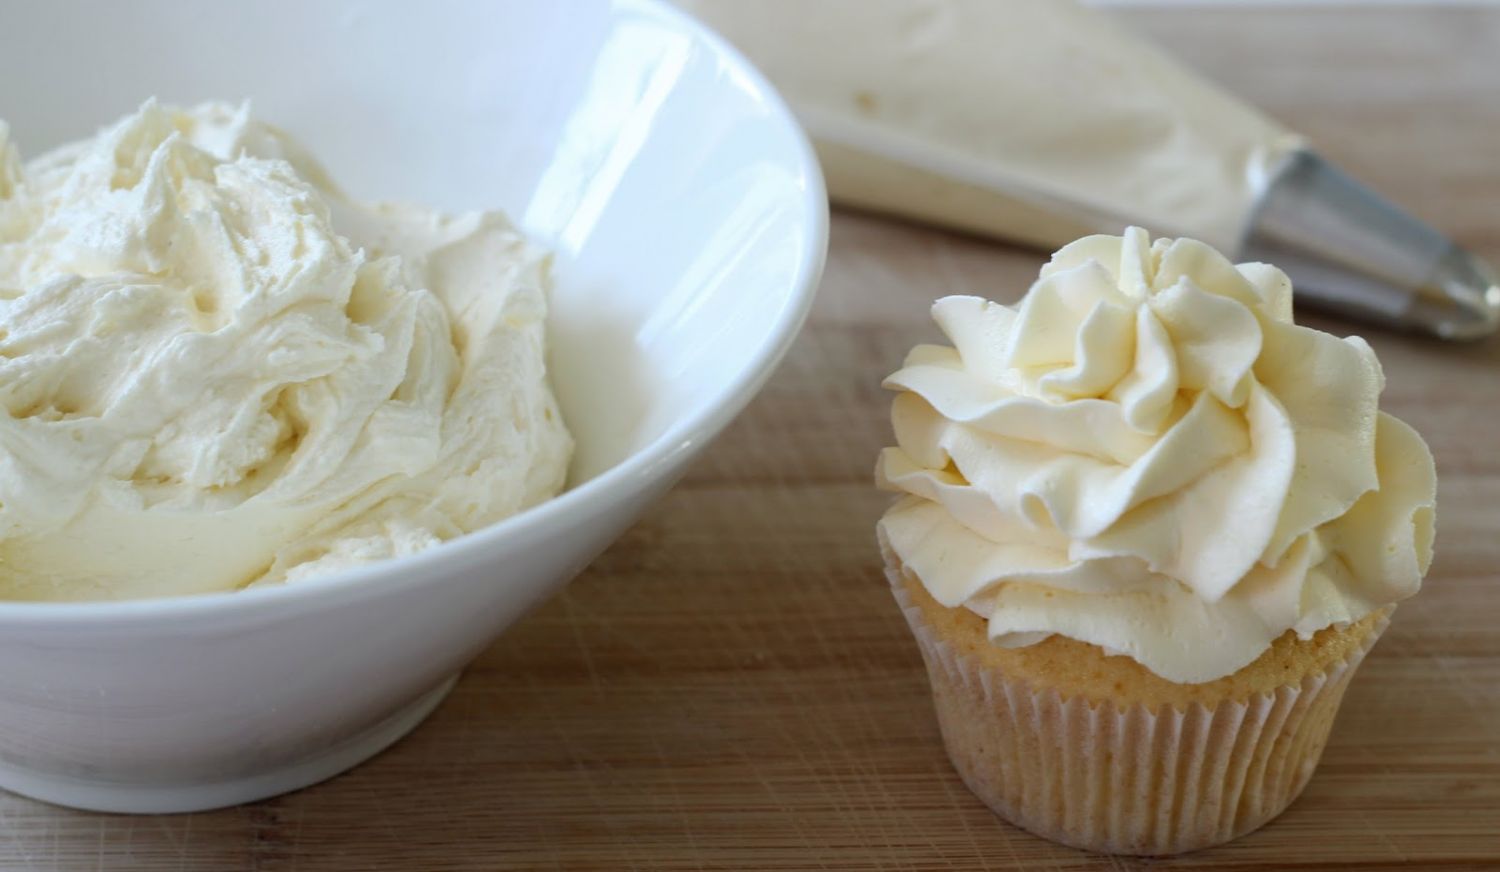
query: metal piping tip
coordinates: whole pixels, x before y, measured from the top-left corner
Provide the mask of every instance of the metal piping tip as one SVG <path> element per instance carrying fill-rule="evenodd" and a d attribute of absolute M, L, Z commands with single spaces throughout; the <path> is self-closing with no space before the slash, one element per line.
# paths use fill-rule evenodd
<path fill-rule="evenodd" d="M 1310 151 L 1294 153 L 1269 185 L 1250 223 L 1240 259 L 1264 261 L 1280 267 L 1291 277 L 1296 302 L 1387 327 L 1421 332 L 1447 340 L 1479 340 L 1500 329 L 1500 278 L 1492 267 L 1458 246 L 1445 235 L 1396 206 Z"/>
<path fill-rule="evenodd" d="M 1417 290 L 1408 313 L 1408 318 L 1419 327 L 1445 339 L 1467 341 L 1488 337 L 1500 327 L 1500 276 L 1492 266 L 1466 250 L 1454 246 L 1440 261 L 1431 279 Z"/>

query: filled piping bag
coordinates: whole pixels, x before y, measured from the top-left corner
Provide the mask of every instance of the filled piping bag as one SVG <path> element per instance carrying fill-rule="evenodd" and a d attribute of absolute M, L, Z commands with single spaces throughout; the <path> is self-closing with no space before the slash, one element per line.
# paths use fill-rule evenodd
<path fill-rule="evenodd" d="M 1475 339 L 1500 326 L 1500 283 L 1492 269 L 1436 230 L 1339 171 L 1295 134 L 1117 26 L 1107 15 L 1057 0 L 682 0 L 679 4 L 721 32 L 763 70 L 791 104 L 815 142 L 834 201 L 1051 249 L 1088 233 L 1118 233 L 1129 224 L 1142 225 L 1158 235 L 1195 237 L 1241 259 L 1273 262 L 1291 275 L 1299 302 L 1385 325 L 1418 330 L 1449 339 Z"/>

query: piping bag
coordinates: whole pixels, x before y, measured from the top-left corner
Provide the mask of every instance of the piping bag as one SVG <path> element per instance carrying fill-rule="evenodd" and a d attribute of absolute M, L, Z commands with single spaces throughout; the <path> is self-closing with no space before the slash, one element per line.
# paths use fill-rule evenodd
<path fill-rule="evenodd" d="M 679 4 L 715 28 L 759 66 L 787 99 L 815 142 L 833 201 L 1053 250 L 1087 233 L 1119 233 L 1125 225 L 1140 224 L 1157 235 L 1195 237 L 1243 261 L 1272 262 L 1289 274 L 1299 303 L 1356 319 L 1456 340 L 1482 338 L 1500 327 L 1500 280 L 1492 268 L 1431 227 L 1342 172 L 1295 134 L 1117 26 L 1108 16 L 1062 0 L 682 0 Z"/>

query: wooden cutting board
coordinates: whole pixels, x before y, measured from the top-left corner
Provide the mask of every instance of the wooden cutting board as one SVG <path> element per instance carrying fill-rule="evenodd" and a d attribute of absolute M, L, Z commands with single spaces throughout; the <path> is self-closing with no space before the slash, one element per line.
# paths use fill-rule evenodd
<path fill-rule="evenodd" d="M 1406 605 L 1353 684 L 1321 767 L 1302 799 L 1269 827 L 1223 848 L 1158 863 L 1102 857 L 1055 846 L 1001 823 L 965 791 L 941 751 L 921 663 L 882 580 L 871 527 L 889 498 L 870 486 L 874 453 L 888 441 L 888 397 L 877 385 L 913 343 L 937 338 L 925 315 L 932 298 L 957 291 L 1014 300 L 1034 275 L 1043 255 L 863 216 L 835 215 L 827 277 L 810 326 L 769 388 L 676 490 L 563 594 L 515 628 L 480 659 L 433 718 L 394 749 L 350 774 L 301 793 L 227 811 L 156 819 L 83 814 L 0 795 L 0 870 L 281 870 L 682 869 L 1149 869 L 1500 868 L 1500 340 L 1464 348 L 1378 333 L 1369 335 L 1387 369 L 1386 407 L 1419 427 L 1436 451 L 1441 479 L 1438 556 L 1422 595 Z M 1500 262 L 1500 10 L 1356 8 L 1129 11 L 1120 14 L 1216 78 L 1307 133 L 1335 160 L 1487 256 Z"/>

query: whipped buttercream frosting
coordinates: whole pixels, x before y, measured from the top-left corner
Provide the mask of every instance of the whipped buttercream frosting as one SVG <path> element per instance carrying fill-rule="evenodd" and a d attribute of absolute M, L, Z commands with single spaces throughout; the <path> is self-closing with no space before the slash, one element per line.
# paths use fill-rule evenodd
<path fill-rule="evenodd" d="M 953 346 L 919 345 L 885 385 L 897 392 L 892 416 L 898 445 L 882 452 L 876 473 L 881 484 L 904 495 L 879 522 L 883 540 L 937 601 L 984 615 L 994 644 L 1023 647 L 1057 633 L 1132 658 L 1156 674 L 1179 683 L 1207 682 L 1248 665 L 1289 629 L 1305 639 L 1324 627 L 1348 623 L 1415 593 L 1432 557 L 1436 473 L 1429 450 L 1413 428 L 1376 408 L 1384 377 L 1372 349 L 1360 338 L 1340 338 L 1292 323 L 1291 286 L 1282 272 L 1264 264 L 1235 264 L 1193 239 L 1151 241 L 1136 227 L 1122 237 L 1090 236 L 1058 250 L 1020 304 L 1009 306 L 961 295 L 938 300 L 932 315 Z"/>
<path fill-rule="evenodd" d="M 318 576 L 336 569 L 415 552 L 505 517 L 555 494 L 563 485 L 572 443 L 547 380 L 545 364 L 547 257 L 497 213 L 444 214 L 417 206 L 359 204 L 345 197 L 297 143 L 239 107 L 216 103 L 185 110 L 150 103 L 95 135 L 23 163 L 0 122 L 0 598 L 58 600 L 112 599 L 223 590 Z"/>

